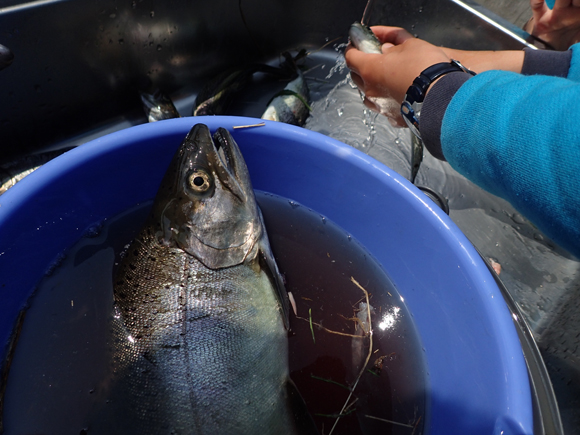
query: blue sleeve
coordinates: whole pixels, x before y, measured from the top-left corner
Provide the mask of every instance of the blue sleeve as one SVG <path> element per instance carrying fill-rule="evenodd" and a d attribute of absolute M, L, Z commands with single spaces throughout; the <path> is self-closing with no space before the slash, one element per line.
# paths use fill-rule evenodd
<path fill-rule="evenodd" d="M 440 139 L 442 153 L 453 168 L 486 190 L 509 201 L 515 208 L 555 241 L 580 258 L 580 83 L 576 81 L 580 75 L 580 56 L 574 46 L 568 79 L 538 75 L 529 76 L 501 71 L 487 71 L 464 82 L 451 100 L 443 116 Z"/>

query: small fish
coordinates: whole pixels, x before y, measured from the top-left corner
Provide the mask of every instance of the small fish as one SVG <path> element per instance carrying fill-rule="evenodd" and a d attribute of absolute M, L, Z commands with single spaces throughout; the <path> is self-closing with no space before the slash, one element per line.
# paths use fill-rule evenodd
<path fill-rule="evenodd" d="M 293 70 L 289 71 L 287 66 L 284 62 L 279 67 L 275 67 L 265 64 L 256 63 L 243 68 L 237 69 L 220 74 L 205 85 L 197 97 L 194 105 L 193 116 L 212 115 L 221 115 L 226 114 L 230 104 L 236 95 L 246 88 L 251 81 L 254 74 L 259 72 L 283 79 L 288 79 L 293 74 Z"/>
<path fill-rule="evenodd" d="M 207 83 L 197 97 L 194 105 L 193 116 L 212 115 L 221 115 L 225 114 L 233 98 L 250 83 L 251 78 L 255 71 L 251 66 L 250 68 L 238 69 L 220 74 L 214 79 Z"/>
<path fill-rule="evenodd" d="M 7 67 L 12 63 L 14 59 L 14 55 L 11 50 L 3 45 L 0 44 L 0 70 L 1 70 Z"/>
<path fill-rule="evenodd" d="M 261 117 L 262 119 L 282 122 L 293 125 L 302 126 L 306 120 L 311 110 L 309 103 L 309 91 L 301 71 L 297 70 L 297 77 L 293 80 L 280 92 L 273 97 L 265 111 Z"/>
<path fill-rule="evenodd" d="M 372 54 L 382 54 L 381 44 L 372 31 L 366 26 L 359 22 L 355 22 L 350 26 L 349 33 L 349 38 L 354 47 L 365 53 Z"/>
<path fill-rule="evenodd" d="M 180 116 L 172 100 L 166 95 L 159 90 L 157 90 L 152 93 L 140 92 L 140 95 L 148 122 L 154 122 L 167 119 L 179 118 Z"/>
<path fill-rule="evenodd" d="M 200 92 L 196 99 L 193 110 L 193 116 L 210 115 L 220 115 L 227 114 L 228 108 L 235 96 L 246 88 L 251 81 L 254 73 L 262 73 L 283 80 L 291 80 L 296 76 L 295 71 L 296 69 L 295 62 L 299 59 L 307 55 L 306 50 L 302 50 L 294 57 L 290 56 L 287 52 L 283 53 L 284 61 L 277 67 L 266 64 L 258 63 L 254 63 L 247 66 L 222 73 L 207 83 Z"/>
<path fill-rule="evenodd" d="M 0 165 L 0 195 L 4 193 L 18 182 L 52 159 L 71 149 L 71 148 L 64 149 L 26 156 L 16 160 Z"/>
<path fill-rule="evenodd" d="M 287 329 L 288 325 L 288 298 L 270 247 L 261 212 L 256 202 L 247 167 L 236 143 L 228 131 L 221 128 L 212 137 L 207 126 L 200 124 L 193 127 L 176 153 L 164 177 L 154 201 L 151 213 L 139 235 L 129 247 L 115 277 L 114 291 L 118 343 L 115 349 L 118 377 L 112 390 L 110 403 L 103 407 L 113 414 L 95 420 L 96 433 L 273 434 L 317 433 L 314 424 L 289 377 Z"/>

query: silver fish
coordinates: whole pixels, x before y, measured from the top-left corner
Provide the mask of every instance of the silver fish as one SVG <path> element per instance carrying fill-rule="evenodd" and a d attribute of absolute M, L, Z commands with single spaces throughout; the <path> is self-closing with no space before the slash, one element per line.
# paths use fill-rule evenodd
<path fill-rule="evenodd" d="M 72 148 L 69 147 L 64 149 L 35 154 L 23 157 L 0 165 L 0 195 L 4 193 L 18 182 L 52 159 L 57 157 Z"/>
<path fill-rule="evenodd" d="M 132 243 L 119 267 L 114 286 L 118 343 L 115 350 L 118 376 L 107 407 L 118 409 L 95 422 L 96 433 L 181 434 L 300 434 L 312 424 L 289 377 L 287 331 L 289 301 L 270 247 L 260 210 L 257 205 L 246 165 L 237 145 L 226 129 L 219 129 L 212 138 L 207 126 L 199 124 L 192 128 L 175 155 L 157 193 L 150 216 L 137 238 Z M 307 417 L 296 421 L 296 413 Z"/>
<path fill-rule="evenodd" d="M 0 70 L 1 70 L 11 65 L 14 59 L 14 55 L 9 48 L 5 47 L 5 46 L 0 44 Z"/>
<path fill-rule="evenodd" d="M 354 47 L 365 53 L 372 54 L 382 54 L 381 44 L 372 31 L 366 26 L 359 22 L 355 22 L 350 26 L 349 33 L 349 38 Z"/>
<path fill-rule="evenodd" d="M 293 125 L 302 126 L 306 120 L 311 110 L 308 103 L 309 99 L 309 91 L 301 71 L 297 69 L 297 77 L 289 83 L 283 90 L 273 97 L 265 111 L 261 117 L 263 119 L 282 122 Z"/>
<path fill-rule="evenodd" d="M 141 99 L 145 113 L 149 122 L 155 122 L 166 119 L 179 118 L 180 115 L 171 99 L 160 91 L 157 90 L 152 93 L 140 92 Z"/>

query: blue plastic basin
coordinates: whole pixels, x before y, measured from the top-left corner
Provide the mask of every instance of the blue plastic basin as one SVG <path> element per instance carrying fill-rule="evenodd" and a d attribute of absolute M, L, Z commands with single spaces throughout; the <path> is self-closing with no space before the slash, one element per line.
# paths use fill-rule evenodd
<path fill-rule="evenodd" d="M 0 197 L 0 344 L 7 341 L 19 311 L 24 307 L 35 286 L 56 256 L 77 241 L 91 224 L 115 215 L 139 202 L 153 198 L 171 157 L 192 125 L 202 122 L 214 130 L 221 126 L 231 130 L 247 161 L 254 187 L 293 199 L 329 217 L 364 244 L 389 273 L 413 315 L 425 350 L 429 376 L 426 429 L 428 434 L 529 434 L 533 432 L 532 402 L 526 366 L 515 328 L 499 289 L 475 249 L 450 219 L 404 178 L 373 159 L 350 147 L 323 135 L 281 123 L 269 122 L 263 127 L 233 130 L 231 126 L 257 123 L 255 119 L 228 117 L 201 117 L 176 119 L 134 127 L 108 135 L 81 146 L 48 163 Z"/>

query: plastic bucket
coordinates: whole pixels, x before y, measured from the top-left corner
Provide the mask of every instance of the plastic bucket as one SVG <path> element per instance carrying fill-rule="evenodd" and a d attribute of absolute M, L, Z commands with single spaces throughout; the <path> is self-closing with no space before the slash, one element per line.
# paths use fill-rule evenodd
<path fill-rule="evenodd" d="M 449 218 L 409 182 L 377 161 L 350 147 L 323 135 L 281 123 L 269 122 L 263 127 L 232 130 L 233 126 L 253 124 L 259 120 L 233 117 L 184 118 L 137 126 L 108 135 L 81 146 L 48 163 L 0 197 L 0 343 L 7 342 L 19 312 L 25 305 L 34 288 L 57 255 L 75 243 L 91 225 L 154 196 L 169 161 L 186 134 L 195 123 L 205 123 L 213 130 L 223 126 L 231 130 L 245 157 L 255 188 L 291 198 L 327 216 L 359 240 L 387 270 L 414 317 L 425 351 L 429 375 L 426 432 L 430 434 L 531 434 L 533 430 L 532 401 L 526 365 L 514 325 L 502 296 L 486 266 L 471 244 Z"/>

